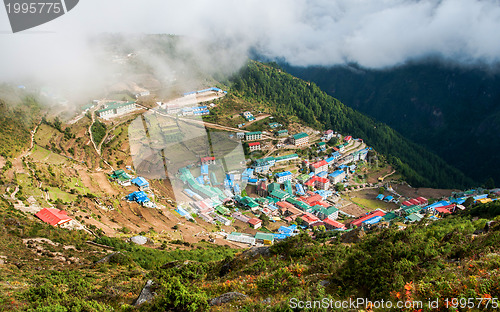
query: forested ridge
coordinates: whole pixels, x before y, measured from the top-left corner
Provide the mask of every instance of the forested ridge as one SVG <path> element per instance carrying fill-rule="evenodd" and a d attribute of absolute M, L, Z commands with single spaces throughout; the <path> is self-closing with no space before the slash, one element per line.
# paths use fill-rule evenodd
<path fill-rule="evenodd" d="M 386 156 L 387 160 L 402 174 L 411 185 L 442 188 L 464 188 L 472 185 L 473 181 L 458 170 L 448 164 L 443 160 L 423 147 L 411 142 L 384 123 L 380 123 L 343 104 L 320 89 L 316 84 L 304 81 L 284 72 L 279 67 L 251 61 L 236 75 L 232 79 L 232 84 L 233 91 L 246 100 L 267 103 L 275 108 L 277 114 L 284 116 L 294 115 L 298 117 L 307 125 L 321 130 L 330 129 L 346 134 L 361 138 L 369 145 L 374 147 L 378 152 Z"/>
<path fill-rule="evenodd" d="M 499 162 L 500 139 L 500 71 L 489 67 L 467 66 L 455 66 L 439 60 L 425 60 L 417 62 L 412 62 L 389 69 L 368 69 L 355 65 L 326 67 L 295 67 L 284 64 L 284 68 L 293 75 L 305 80 L 314 82 L 324 91 L 340 100 L 348 106 L 390 126 L 415 143 L 421 144 L 470 177 L 481 183 L 493 178 L 495 182 L 500 181 L 500 168 L 495 165 Z"/>

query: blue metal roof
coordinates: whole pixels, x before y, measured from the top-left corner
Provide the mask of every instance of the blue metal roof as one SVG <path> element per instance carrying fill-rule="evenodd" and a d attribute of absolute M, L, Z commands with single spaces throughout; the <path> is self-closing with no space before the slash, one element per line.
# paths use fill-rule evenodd
<path fill-rule="evenodd" d="M 379 194 L 376 198 L 376 199 L 381 200 L 385 199 L 384 198 L 384 195 L 383 194 Z"/>
<path fill-rule="evenodd" d="M 324 171 L 323 171 L 319 173 L 318 172 L 317 176 L 322 177 L 323 177 L 327 176 L 328 172 Z"/>
<path fill-rule="evenodd" d="M 336 177 L 344 173 L 344 171 L 342 170 L 337 170 L 329 174 L 329 176 L 334 177 Z"/>
<path fill-rule="evenodd" d="M 136 185 L 140 187 L 149 185 L 149 184 L 146 180 L 146 179 L 142 177 L 138 177 L 134 179 L 131 182 Z"/>
<path fill-rule="evenodd" d="M 285 172 L 276 173 L 277 178 L 278 177 L 282 177 L 291 175 L 291 172 L 289 171 L 283 171 Z"/>
<path fill-rule="evenodd" d="M 475 200 L 487 198 L 488 194 L 480 194 L 482 195 L 477 195 L 473 197 L 474 199 Z"/>
<path fill-rule="evenodd" d="M 381 216 L 376 216 L 374 217 L 364 221 L 363 223 L 368 224 L 375 224 L 381 221 L 383 217 Z"/>
<path fill-rule="evenodd" d="M 208 174 L 208 166 L 209 165 L 205 164 L 201 166 L 201 174 Z"/>

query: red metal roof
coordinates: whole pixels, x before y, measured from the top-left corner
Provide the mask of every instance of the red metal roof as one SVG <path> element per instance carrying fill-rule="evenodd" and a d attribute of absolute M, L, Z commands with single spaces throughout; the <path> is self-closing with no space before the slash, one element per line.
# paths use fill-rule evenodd
<path fill-rule="evenodd" d="M 414 205 L 420 205 L 421 204 L 420 201 L 419 201 L 415 199 L 411 199 L 408 201 Z"/>
<path fill-rule="evenodd" d="M 352 138 L 352 136 L 348 136 L 343 139 L 346 141 L 350 141 Z"/>
<path fill-rule="evenodd" d="M 358 226 L 364 222 L 365 221 L 373 217 L 379 216 L 383 217 L 385 214 L 385 213 L 379 210 L 378 210 L 370 213 L 351 222 L 352 225 Z"/>
<path fill-rule="evenodd" d="M 332 206 L 332 205 L 327 203 L 323 201 L 318 201 L 313 204 L 318 205 L 320 205 L 326 208 L 328 208 Z"/>
<path fill-rule="evenodd" d="M 260 142 L 255 142 L 251 143 L 248 143 L 249 146 L 253 146 L 260 145 Z"/>
<path fill-rule="evenodd" d="M 252 219 L 249 219 L 248 223 L 254 226 L 260 224 L 262 221 L 260 219 L 254 218 L 250 218 Z"/>
<path fill-rule="evenodd" d="M 402 205 L 407 206 L 411 206 L 412 205 L 411 202 L 407 201 L 404 201 L 402 204 Z"/>
<path fill-rule="evenodd" d="M 323 220 L 323 223 L 330 225 L 336 228 L 342 229 L 346 229 L 346 226 L 344 224 L 337 221 L 327 218 Z"/>
<path fill-rule="evenodd" d="M 437 207 L 434 209 L 438 212 L 442 213 L 446 213 L 450 214 L 451 212 L 443 206 L 441 207 Z"/>
<path fill-rule="evenodd" d="M 425 204 L 429 202 L 428 201 L 426 198 L 422 197 L 418 197 L 415 199 L 421 203 L 421 204 Z"/>
<path fill-rule="evenodd" d="M 318 177 L 319 176 L 314 176 L 304 184 L 307 186 L 310 186 L 314 184 L 317 181 L 319 181 L 324 184 L 329 182 L 330 181 L 326 178 Z"/>
<path fill-rule="evenodd" d="M 321 160 L 321 161 L 314 163 L 311 165 L 315 168 L 318 168 L 322 166 L 327 166 L 328 164 L 325 160 Z"/>
<path fill-rule="evenodd" d="M 318 194 L 315 194 L 313 195 L 303 199 L 302 201 L 303 201 L 309 205 L 312 206 L 312 203 L 322 200 L 322 196 Z"/>
<path fill-rule="evenodd" d="M 305 222 L 309 224 L 320 221 L 321 220 L 317 217 L 309 213 L 304 213 L 300 218 L 305 221 Z"/>
<path fill-rule="evenodd" d="M 201 158 L 202 163 L 203 162 L 207 161 L 211 161 L 215 160 L 215 157 L 205 157 Z"/>
<path fill-rule="evenodd" d="M 43 221 L 50 224 L 54 226 L 62 224 L 71 221 L 72 219 L 68 216 L 66 211 L 60 210 L 53 208 L 45 208 L 36 213 L 35 215 Z"/>

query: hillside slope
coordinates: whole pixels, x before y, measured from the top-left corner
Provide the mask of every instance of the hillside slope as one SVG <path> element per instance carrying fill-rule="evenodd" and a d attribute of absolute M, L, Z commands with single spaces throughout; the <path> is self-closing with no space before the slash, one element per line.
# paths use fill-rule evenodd
<path fill-rule="evenodd" d="M 417 143 L 425 146 L 477 181 L 483 183 L 490 178 L 500 182 L 500 168 L 496 165 L 500 159 L 498 153 L 500 147 L 500 75 L 479 69 L 450 67 L 439 63 L 431 63 L 410 64 L 386 70 L 371 70 L 355 67 L 341 67 L 325 68 L 313 67 L 307 68 L 285 67 L 289 72 L 303 79 L 315 82 L 329 94 L 336 97 L 347 105 L 391 126 L 403 135 Z"/>
<path fill-rule="evenodd" d="M 448 188 L 460 188 L 472 185 L 472 181 L 464 176 L 461 172 L 449 165 L 439 157 L 420 146 L 411 142 L 385 124 L 376 122 L 364 115 L 346 106 L 336 99 L 326 94 L 315 84 L 304 81 L 282 71 L 281 69 L 255 62 L 251 62 L 232 78 L 233 90 L 238 96 L 250 102 L 265 104 L 273 108 L 280 117 L 297 116 L 307 125 L 320 129 L 330 129 L 364 139 L 367 144 L 374 147 L 377 151 L 385 155 L 390 163 L 395 166 L 397 170 L 403 174 L 409 183 L 415 186 L 424 186 Z"/>

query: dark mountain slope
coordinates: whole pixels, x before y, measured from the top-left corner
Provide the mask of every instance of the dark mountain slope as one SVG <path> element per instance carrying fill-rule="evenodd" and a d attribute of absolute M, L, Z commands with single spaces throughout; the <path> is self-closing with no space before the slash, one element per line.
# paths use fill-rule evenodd
<path fill-rule="evenodd" d="M 498 166 L 500 147 L 500 75 L 478 69 L 469 69 L 445 66 L 435 62 L 421 64 L 410 64 L 389 70 L 368 70 L 355 67 L 342 67 L 324 68 L 314 67 L 306 68 L 284 67 L 291 73 L 303 79 L 313 81 L 329 94 L 338 98 L 345 104 L 389 125 L 406 137 L 430 149 L 452 165 L 458 168 L 477 181 L 482 183 L 491 177 L 496 181 L 500 182 L 500 167 Z"/>
<path fill-rule="evenodd" d="M 365 139 L 366 143 L 387 157 L 388 161 L 400 171 L 412 185 L 448 188 L 458 188 L 468 186 L 473 182 L 460 172 L 426 149 L 409 141 L 385 124 L 375 122 L 368 117 L 344 105 L 336 99 L 328 95 L 313 83 L 306 82 L 282 71 L 281 69 L 255 62 L 251 62 L 245 67 L 233 79 L 233 89 L 245 100 L 271 104 L 282 117 L 296 115 L 308 125 L 321 129 L 331 129 Z"/>

